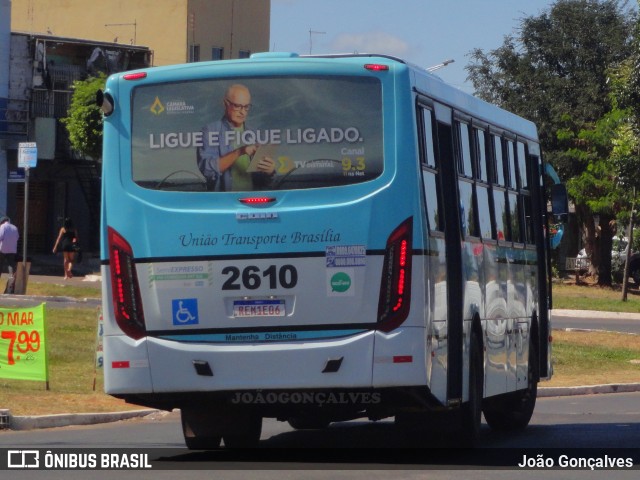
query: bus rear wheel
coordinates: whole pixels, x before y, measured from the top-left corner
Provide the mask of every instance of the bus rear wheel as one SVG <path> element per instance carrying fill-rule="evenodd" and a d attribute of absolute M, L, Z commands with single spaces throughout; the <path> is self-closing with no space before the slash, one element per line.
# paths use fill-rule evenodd
<path fill-rule="evenodd" d="M 310 416 L 295 416 L 293 417 L 289 417 L 287 421 L 291 427 L 297 430 L 318 429 L 324 429 L 330 425 L 331 421 L 321 416 L 314 417 Z"/>
<path fill-rule="evenodd" d="M 214 450 L 219 448 L 222 440 L 222 435 L 211 421 L 208 415 L 200 411 L 187 409 L 181 409 L 181 421 L 185 443 L 188 449 L 193 450 Z"/>
<path fill-rule="evenodd" d="M 529 347 L 529 354 L 527 388 L 508 394 L 485 400 L 483 411 L 487 423 L 494 431 L 509 431 L 522 430 L 528 425 L 533 413 L 537 397 L 537 388 L 539 376 L 539 371 L 538 354 L 532 342 Z"/>
<path fill-rule="evenodd" d="M 226 448 L 254 448 L 258 447 L 262 428 L 262 417 L 254 414 L 247 414 L 246 416 L 235 418 L 232 423 L 233 428 L 223 435 L 224 444 Z"/>
<path fill-rule="evenodd" d="M 462 437 L 464 443 L 468 446 L 474 446 L 477 442 L 480 436 L 482 413 L 483 393 L 484 379 L 483 356 L 482 344 L 478 335 L 473 331 L 470 341 L 469 370 L 469 400 L 462 407 L 461 415 Z"/>

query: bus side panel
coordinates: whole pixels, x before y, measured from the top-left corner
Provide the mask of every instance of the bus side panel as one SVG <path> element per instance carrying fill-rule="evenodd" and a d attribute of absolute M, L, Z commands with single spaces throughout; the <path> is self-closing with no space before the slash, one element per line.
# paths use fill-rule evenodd
<path fill-rule="evenodd" d="M 376 332 L 376 348 L 375 350 L 373 387 L 425 386 L 427 382 L 426 363 L 426 328 L 400 328 L 389 333 Z"/>
<path fill-rule="evenodd" d="M 506 284 L 503 280 L 505 264 L 498 261 L 498 246 L 486 242 L 484 246 L 485 302 L 484 324 L 486 353 L 485 368 L 485 397 L 506 393 L 506 379 L 507 345 L 506 341 L 507 333 L 507 315 Z"/>

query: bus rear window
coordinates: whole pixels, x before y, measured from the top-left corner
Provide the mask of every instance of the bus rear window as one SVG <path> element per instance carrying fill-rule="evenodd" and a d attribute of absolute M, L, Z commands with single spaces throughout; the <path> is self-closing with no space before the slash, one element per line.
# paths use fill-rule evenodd
<path fill-rule="evenodd" d="M 281 77 L 204 80 L 140 86 L 135 89 L 133 97 L 132 142 L 132 178 L 139 185 L 148 189 L 181 191 L 266 191 L 330 187 L 360 183 L 377 178 L 383 171 L 382 118 L 381 86 L 377 79 L 369 77 L 333 77 Z"/>

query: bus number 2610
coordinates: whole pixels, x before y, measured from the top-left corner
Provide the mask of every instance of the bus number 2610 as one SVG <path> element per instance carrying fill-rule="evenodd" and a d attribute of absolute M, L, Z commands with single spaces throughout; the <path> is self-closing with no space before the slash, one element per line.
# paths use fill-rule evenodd
<path fill-rule="evenodd" d="M 254 290 L 260 288 L 263 281 L 268 282 L 269 288 L 274 289 L 281 287 L 286 289 L 290 289 L 296 286 L 298 279 L 298 274 L 296 268 L 292 265 L 284 265 L 279 267 L 272 265 L 263 270 L 256 266 L 248 266 L 241 270 L 237 267 L 233 266 L 227 266 L 222 269 L 222 275 L 228 277 L 222 286 L 222 290 L 239 290 L 243 287 L 249 290 Z"/>

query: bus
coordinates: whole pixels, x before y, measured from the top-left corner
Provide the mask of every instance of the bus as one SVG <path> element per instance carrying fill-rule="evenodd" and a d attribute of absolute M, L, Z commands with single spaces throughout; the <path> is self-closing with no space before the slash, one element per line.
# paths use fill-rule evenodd
<path fill-rule="evenodd" d="M 563 206 L 562 187 L 551 203 L 535 124 L 452 87 L 424 69 L 389 56 L 367 54 L 311 56 L 271 52 L 242 59 L 150 68 L 111 75 L 97 100 L 104 112 L 101 235 L 106 393 L 138 405 L 180 411 L 186 447 L 196 450 L 258 446 L 264 417 L 287 421 L 295 429 L 322 428 L 337 420 L 394 418 L 397 426 L 428 425 L 433 418 L 451 418 L 461 438 L 473 443 L 480 433 L 482 413 L 491 428 L 502 430 L 525 428 L 533 412 L 539 380 L 550 378 L 550 271 L 547 205 Z"/>

